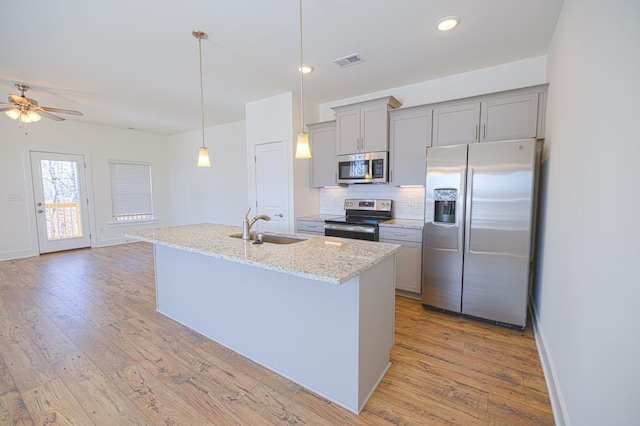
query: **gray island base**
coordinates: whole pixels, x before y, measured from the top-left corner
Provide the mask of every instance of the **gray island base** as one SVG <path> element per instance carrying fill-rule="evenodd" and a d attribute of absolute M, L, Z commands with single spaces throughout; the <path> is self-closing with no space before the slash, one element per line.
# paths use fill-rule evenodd
<path fill-rule="evenodd" d="M 125 234 L 129 238 L 154 243 L 156 279 L 157 311 L 337 404 L 355 413 L 360 412 L 390 366 L 389 352 L 393 344 L 395 255 L 398 245 L 302 235 L 308 240 L 299 243 L 283 245 L 265 243 L 258 245 L 228 236 L 238 232 L 239 227 L 204 224 L 143 231 Z"/>

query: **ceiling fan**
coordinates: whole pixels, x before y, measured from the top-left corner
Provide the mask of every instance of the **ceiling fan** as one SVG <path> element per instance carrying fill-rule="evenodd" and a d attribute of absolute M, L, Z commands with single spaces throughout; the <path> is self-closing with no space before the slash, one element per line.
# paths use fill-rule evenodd
<path fill-rule="evenodd" d="M 21 96 L 10 94 L 8 98 L 9 102 L 0 102 L 0 104 L 5 104 L 10 106 L 0 108 L 0 112 L 6 111 L 7 116 L 15 120 L 20 119 L 20 122 L 25 123 L 38 122 L 42 116 L 57 121 L 64 121 L 64 118 L 58 116 L 51 113 L 51 112 L 82 116 L 83 114 L 78 111 L 56 108 L 39 106 L 37 101 L 33 99 L 25 97 L 25 93 L 30 87 L 24 84 L 16 83 L 15 85 L 21 93 Z"/>

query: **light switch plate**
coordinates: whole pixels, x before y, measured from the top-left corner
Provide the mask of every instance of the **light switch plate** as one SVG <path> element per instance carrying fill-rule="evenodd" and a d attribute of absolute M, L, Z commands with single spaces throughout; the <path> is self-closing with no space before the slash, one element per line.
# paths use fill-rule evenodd
<path fill-rule="evenodd" d="M 19 193 L 14 193 L 12 194 L 6 194 L 6 201 L 21 201 L 22 199 L 21 194 Z"/>

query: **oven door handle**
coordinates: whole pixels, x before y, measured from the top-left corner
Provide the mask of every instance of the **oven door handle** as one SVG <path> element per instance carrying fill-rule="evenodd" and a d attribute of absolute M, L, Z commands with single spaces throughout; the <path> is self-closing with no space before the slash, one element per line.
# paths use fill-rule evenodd
<path fill-rule="evenodd" d="M 325 224 L 325 231 L 326 229 L 342 231 L 358 232 L 371 234 L 375 234 L 377 228 L 373 227 L 357 226 L 343 225 Z"/>

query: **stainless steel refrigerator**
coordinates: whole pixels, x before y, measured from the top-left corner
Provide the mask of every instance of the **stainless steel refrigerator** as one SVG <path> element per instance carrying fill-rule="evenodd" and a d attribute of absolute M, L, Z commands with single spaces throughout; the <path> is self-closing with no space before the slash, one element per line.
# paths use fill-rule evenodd
<path fill-rule="evenodd" d="M 539 161 L 539 142 L 534 139 L 479 143 L 427 148 L 425 200 L 425 222 L 423 234 L 423 256 L 422 301 L 424 305 L 522 328 L 526 326 L 527 308 L 530 280 L 533 264 L 533 237 L 535 220 L 537 168 Z"/>

